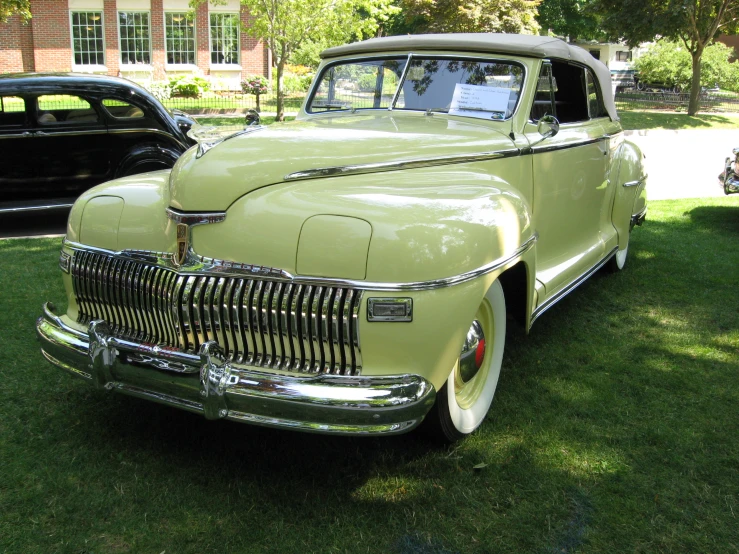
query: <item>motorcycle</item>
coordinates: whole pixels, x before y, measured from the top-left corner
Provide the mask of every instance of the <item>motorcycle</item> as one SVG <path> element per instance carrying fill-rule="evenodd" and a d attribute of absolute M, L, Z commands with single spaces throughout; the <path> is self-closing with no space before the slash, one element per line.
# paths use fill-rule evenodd
<path fill-rule="evenodd" d="M 719 176 L 719 180 L 720 184 L 723 188 L 726 195 L 734 193 L 739 193 L 739 148 L 734 148 L 732 152 L 734 157 L 727 157 L 725 163 L 725 169 Z"/>

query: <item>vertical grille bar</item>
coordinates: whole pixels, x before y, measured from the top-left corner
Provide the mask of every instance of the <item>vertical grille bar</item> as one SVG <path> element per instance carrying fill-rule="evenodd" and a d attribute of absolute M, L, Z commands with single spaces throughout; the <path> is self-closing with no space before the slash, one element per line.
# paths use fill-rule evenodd
<path fill-rule="evenodd" d="M 71 261 L 72 289 L 77 299 L 79 323 L 87 323 L 93 319 L 106 319 L 114 334 L 149 343 L 163 344 L 189 352 L 196 352 L 205 341 L 214 340 L 223 348 L 228 360 L 232 362 L 290 371 L 358 375 L 361 370 L 361 352 L 358 334 L 358 319 L 362 294 L 358 289 L 306 285 L 279 281 L 233 277 L 182 275 L 170 269 L 134 260 L 90 251 L 75 251 Z"/>

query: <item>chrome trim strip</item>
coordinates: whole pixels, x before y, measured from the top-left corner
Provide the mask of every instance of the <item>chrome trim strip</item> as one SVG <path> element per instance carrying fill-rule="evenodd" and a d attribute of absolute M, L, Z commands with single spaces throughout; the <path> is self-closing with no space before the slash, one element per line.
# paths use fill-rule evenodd
<path fill-rule="evenodd" d="M 70 328 L 56 315 L 52 304 L 45 304 L 42 316 L 35 322 L 43 356 L 51 363 L 101 389 L 120 392 L 203 414 L 208 419 L 225 419 L 275 427 L 322 433 L 357 435 L 398 433 L 411 430 L 419 424 L 434 403 L 436 392 L 432 384 L 421 376 L 408 374 L 365 377 L 322 374 L 308 376 L 276 374 L 228 363 L 216 344 L 209 342 L 201 347 L 198 354 L 186 354 L 164 349 L 152 356 L 148 346 L 112 337 L 103 321 L 92 321 L 86 333 Z"/>
<path fill-rule="evenodd" d="M 0 207 L 0 214 L 5 213 L 16 213 L 34 211 L 38 211 L 56 209 L 64 209 L 71 208 L 75 202 L 68 202 L 70 203 L 51 204 L 47 204 L 31 206 L 15 207 L 6 208 Z"/>
<path fill-rule="evenodd" d="M 555 145 L 539 146 L 531 148 L 530 150 L 532 154 L 536 154 L 561 150 L 583 146 L 597 143 L 610 138 L 610 135 L 603 135 L 601 137 L 579 141 L 575 141 L 568 143 Z"/>
<path fill-rule="evenodd" d="M 62 136 L 66 137 L 73 136 L 102 135 L 106 135 L 108 131 L 104 128 L 98 129 L 93 129 L 74 131 L 56 131 L 51 128 L 46 128 L 43 130 L 36 130 L 31 133 L 36 137 L 52 138 L 58 136 Z"/>
<path fill-rule="evenodd" d="M 136 261 L 141 261 L 176 271 L 180 275 L 215 275 L 227 277 L 236 277 L 265 278 L 308 285 L 345 287 L 379 291 L 398 291 L 427 290 L 451 286 L 466 282 L 506 266 L 532 248 L 539 237 L 536 233 L 509 255 L 501 257 L 475 269 L 453 276 L 425 281 L 393 283 L 295 275 L 284 270 L 196 256 L 196 265 L 177 268 L 171 262 L 172 253 L 129 250 L 114 251 L 85 245 L 64 239 L 63 246 L 77 251 L 94 252 Z"/>
<path fill-rule="evenodd" d="M 619 247 L 614 247 L 607 255 L 592 267 L 571 283 L 551 297 L 547 298 L 542 304 L 535 309 L 532 315 L 530 325 L 533 325 L 537 318 L 539 317 L 555 304 L 566 296 L 584 282 L 604 265 L 617 253 Z"/>
<path fill-rule="evenodd" d="M 448 156 L 433 157 L 415 160 L 402 160 L 398 161 L 328 167 L 312 169 L 292 173 L 283 177 L 283 181 L 291 181 L 351 175 L 374 173 L 435 166 L 440 165 L 464 163 L 497 159 L 517 156 L 521 153 L 519 149 L 511 149 L 494 152 L 485 152 Z"/>
<path fill-rule="evenodd" d="M 623 185 L 625 188 L 638 186 L 644 182 L 648 177 L 648 175 L 644 174 L 637 180 L 626 182 Z"/>
<path fill-rule="evenodd" d="M 148 128 L 135 128 L 131 129 L 109 129 L 108 134 L 152 133 L 164 136 L 172 140 L 176 143 L 183 148 L 183 152 L 192 146 L 184 143 L 169 133 L 158 129 Z"/>
<path fill-rule="evenodd" d="M 175 222 L 191 226 L 223 222 L 226 218 L 226 212 L 202 212 L 198 213 L 192 212 L 183 212 L 167 206 L 166 211 L 167 218 Z"/>
<path fill-rule="evenodd" d="M 406 64 L 404 68 L 401 76 L 398 81 L 398 85 L 388 108 L 386 109 L 389 111 L 393 111 L 395 105 L 398 99 L 408 72 L 410 68 L 413 57 L 413 53 L 412 52 L 407 55 Z"/>

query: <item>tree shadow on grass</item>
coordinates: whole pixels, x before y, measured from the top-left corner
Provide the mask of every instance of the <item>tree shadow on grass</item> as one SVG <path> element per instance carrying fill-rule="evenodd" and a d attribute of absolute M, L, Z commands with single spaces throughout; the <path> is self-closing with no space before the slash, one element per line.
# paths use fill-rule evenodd
<path fill-rule="evenodd" d="M 687 214 L 695 225 L 703 229 L 711 229 L 732 234 L 733 235 L 739 235 L 739 205 L 734 206 L 703 206 L 692 209 Z"/>

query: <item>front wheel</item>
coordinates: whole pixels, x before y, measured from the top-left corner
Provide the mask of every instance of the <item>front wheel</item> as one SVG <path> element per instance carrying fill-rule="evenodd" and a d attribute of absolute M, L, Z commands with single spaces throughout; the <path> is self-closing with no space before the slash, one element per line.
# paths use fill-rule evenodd
<path fill-rule="evenodd" d="M 492 403 L 501 369 L 506 331 L 506 309 L 504 293 L 500 282 L 496 280 L 490 287 L 482 301 L 472 322 L 458 358 L 445 384 L 439 392 L 435 406 L 427 417 L 427 426 L 435 437 L 448 442 L 459 440 L 476 430 L 484 420 Z"/>

